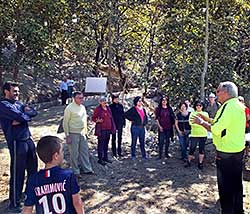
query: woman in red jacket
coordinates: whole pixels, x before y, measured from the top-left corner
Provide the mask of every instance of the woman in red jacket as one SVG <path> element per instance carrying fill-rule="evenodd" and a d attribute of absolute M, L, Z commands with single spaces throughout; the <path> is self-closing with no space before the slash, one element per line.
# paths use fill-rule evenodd
<path fill-rule="evenodd" d="M 108 105 L 107 106 L 107 101 L 105 97 L 101 96 L 99 100 L 100 105 L 96 107 L 93 114 L 92 119 L 96 124 L 95 129 L 95 134 L 98 138 L 98 144 L 97 148 L 98 152 L 98 163 L 102 165 L 106 165 L 108 163 L 112 163 L 108 158 L 108 153 L 107 155 L 108 149 L 108 144 L 110 139 L 110 135 L 115 132 L 116 128 L 113 120 L 111 111 Z"/>

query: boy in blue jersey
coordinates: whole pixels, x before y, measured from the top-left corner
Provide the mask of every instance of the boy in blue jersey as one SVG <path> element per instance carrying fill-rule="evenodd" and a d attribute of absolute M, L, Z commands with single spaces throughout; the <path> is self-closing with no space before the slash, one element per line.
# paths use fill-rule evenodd
<path fill-rule="evenodd" d="M 67 169 L 63 169 L 59 167 L 63 160 L 63 147 L 59 138 L 54 136 L 45 136 L 40 139 L 37 145 L 37 152 L 39 157 L 45 164 L 45 168 L 36 173 L 29 178 L 27 183 L 26 192 L 27 197 L 24 204 L 23 214 L 32 214 L 33 206 L 35 205 L 37 214 L 62 214 L 60 213 L 69 214 L 84 214 L 84 210 L 80 195 L 79 194 L 80 189 L 78 185 L 75 177 L 72 171 Z"/>

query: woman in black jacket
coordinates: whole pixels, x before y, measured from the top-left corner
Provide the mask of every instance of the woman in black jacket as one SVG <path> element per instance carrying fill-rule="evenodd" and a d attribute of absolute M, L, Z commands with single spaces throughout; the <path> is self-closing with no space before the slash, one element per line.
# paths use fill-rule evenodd
<path fill-rule="evenodd" d="M 125 123 L 124 110 L 123 105 L 119 103 L 119 96 L 117 95 L 112 95 L 112 104 L 108 107 L 110 107 L 115 124 L 117 132 L 117 133 L 112 134 L 112 152 L 114 157 L 117 157 L 117 151 L 120 158 L 121 156 L 122 158 L 122 151 L 121 147 L 122 141 L 122 136 L 123 128 L 125 127 Z M 116 145 L 116 134 L 118 138 L 118 145 Z"/>
<path fill-rule="evenodd" d="M 147 159 L 145 148 L 145 125 L 147 124 L 148 120 L 148 118 L 145 110 L 143 107 L 142 99 L 140 96 L 136 96 L 138 97 L 135 97 L 133 102 L 134 104 L 135 105 L 126 112 L 125 113 L 125 118 L 132 122 L 131 127 L 131 135 L 132 139 L 131 146 L 131 156 L 132 160 L 136 159 L 136 143 L 138 138 L 139 138 L 140 146 L 142 157 L 143 159 Z"/>

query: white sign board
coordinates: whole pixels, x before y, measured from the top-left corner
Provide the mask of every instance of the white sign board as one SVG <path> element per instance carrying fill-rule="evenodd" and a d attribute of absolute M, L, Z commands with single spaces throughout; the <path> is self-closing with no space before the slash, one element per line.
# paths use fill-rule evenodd
<path fill-rule="evenodd" d="M 85 92 L 88 93 L 106 93 L 107 78 L 105 77 L 87 77 L 86 79 Z"/>

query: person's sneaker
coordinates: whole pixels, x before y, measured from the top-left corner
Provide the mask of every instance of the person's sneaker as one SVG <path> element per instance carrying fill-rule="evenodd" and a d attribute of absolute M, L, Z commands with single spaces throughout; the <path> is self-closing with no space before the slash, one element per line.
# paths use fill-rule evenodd
<path fill-rule="evenodd" d="M 131 160 L 134 161 L 136 160 L 136 157 L 131 157 Z"/>
<path fill-rule="evenodd" d="M 166 158 L 170 158 L 171 156 L 168 154 L 165 155 Z"/>
<path fill-rule="evenodd" d="M 184 165 L 185 169 L 186 168 L 191 166 L 191 162 L 190 161 L 186 161 Z"/>
<path fill-rule="evenodd" d="M 104 159 L 103 161 L 105 161 L 107 163 L 112 163 L 112 161 L 108 159 Z"/>
<path fill-rule="evenodd" d="M 107 163 L 102 160 L 98 160 L 98 162 L 96 162 L 104 166 L 107 165 L 105 164 Z"/>
<path fill-rule="evenodd" d="M 203 168 L 203 163 L 198 163 L 198 167 L 201 171 Z"/>

